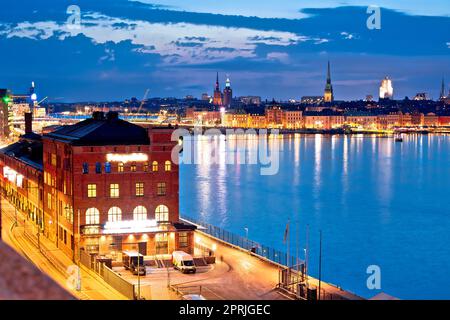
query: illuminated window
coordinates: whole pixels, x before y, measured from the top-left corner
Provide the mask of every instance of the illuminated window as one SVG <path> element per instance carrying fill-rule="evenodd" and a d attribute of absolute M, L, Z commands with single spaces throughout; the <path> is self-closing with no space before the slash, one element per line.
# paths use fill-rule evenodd
<path fill-rule="evenodd" d="M 157 195 L 166 195 L 166 183 L 162 182 L 157 184 Z"/>
<path fill-rule="evenodd" d="M 152 170 L 153 172 L 157 172 L 158 170 L 158 163 L 157 161 L 153 161 L 152 164 Z"/>
<path fill-rule="evenodd" d="M 56 154 L 51 154 L 51 163 L 53 166 L 57 166 L 57 158 Z"/>
<path fill-rule="evenodd" d="M 88 189 L 87 187 L 88 193 L 88 197 L 91 198 L 95 198 L 96 196 L 96 184 L 88 184 Z"/>
<path fill-rule="evenodd" d="M 168 241 L 168 234 L 166 233 L 159 233 L 155 235 L 155 241 L 158 242 L 163 242 Z"/>
<path fill-rule="evenodd" d="M 117 221 L 121 221 L 122 216 L 122 212 L 120 208 L 118 207 L 111 207 L 108 211 L 108 221 L 113 222 Z"/>
<path fill-rule="evenodd" d="M 156 208 L 155 213 L 155 217 L 156 221 L 160 222 L 164 222 L 169 221 L 169 211 L 167 206 L 164 205 L 160 205 Z"/>
<path fill-rule="evenodd" d="M 90 208 L 86 210 L 86 217 L 85 215 L 86 223 L 87 225 L 92 224 L 99 224 L 100 222 L 100 214 L 97 208 Z"/>
<path fill-rule="evenodd" d="M 145 207 L 143 206 L 138 206 L 134 208 L 133 213 L 133 219 L 136 220 L 146 220 L 147 218 L 147 211 Z"/>
<path fill-rule="evenodd" d="M 119 162 L 118 165 L 118 172 L 123 172 L 124 170 L 124 164 L 121 162 Z"/>
<path fill-rule="evenodd" d="M 111 164 L 110 162 L 106 162 L 105 165 L 105 173 L 111 173 Z"/>
<path fill-rule="evenodd" d="M 169 161 L 165 161 L 165 171 L 171 171 L 171 162 Z"/>
<path fill-rule="evenodd" d="M 136 192 L 136 196 L 144 196 L 144 183 L 142 182 L 137 182 L 135 185 Z"/>
<path fill-rule="evenodd" d="M 132 163 L 130 169 L 131 172 L 136 172 L 136 163 Z"/>
<path fill-rule="evenodd" d="M 89 173 L 89 167 L 88 163 L 84 162 L 86 163 L 83 163 L 82 168 L 82 173 L 85 174 Z"/>
<path fill-rule="evenodd" d="M 113 198 L 118 198 L 119 196 L 119 184 L 115 183 L 114 184 L 110 184 L 110 197 Z"/>
<path fill-rule="evenodd" d="M 148 162 L 145 162 L 143 165 L 143 171 L 146 172 L 148 171 Z"/>
<path fill-rule="evenodd" d="M 179 241 L 178 241 L 180 249 L 181 248 L 188 247 L 188 233 L 186 232 L 180 232 L 178 237 Z"/>
<path fill-rule="evenodd" d="M 52 209 L 52 195 L 49 193 L 47 193 L 47 205 L 48 209 Z"/>

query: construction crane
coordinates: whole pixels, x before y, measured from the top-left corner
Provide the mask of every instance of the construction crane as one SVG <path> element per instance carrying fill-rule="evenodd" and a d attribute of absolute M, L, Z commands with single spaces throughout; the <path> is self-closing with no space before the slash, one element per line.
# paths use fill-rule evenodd
<path fill-rule="evenodd" d="M 37 103 L 38 106 L 43 102 L 48 99 L 47 95 L 46 97 L 42 99 L 42 100 Z"/>
<path fill-rule="evenodd" d="M 142 98 L 141 103 L 138 109 L 137 114 L 139 114 L 143 106 L 144 102 L 145 102 L 149 92 L 149 89 L 146 89 L 143 99 Z"/>

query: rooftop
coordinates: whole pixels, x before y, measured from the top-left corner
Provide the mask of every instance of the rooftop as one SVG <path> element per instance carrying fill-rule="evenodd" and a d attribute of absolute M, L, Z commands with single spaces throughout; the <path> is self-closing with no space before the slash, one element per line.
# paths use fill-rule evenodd
<path fill-rule="evenodd" d="M 54 131 L 43 135 L 43 139 L 53 139 L 65 142 L 77 146 L 94 146 L 117 145 L 147 145 L 150 143 L 147 130 L 141 126 L 119 119 L 117 112 L 108 112 L 106 115 L 102 112 L 94 112 L 93 117 L 72 125 L 64 126 Z"/>
<path fill-rule="evenodd" d="M 20 141 L 7 146 L 1 150 L 0 148 L 0 153 L 20 160 L 26 163 L 32 167 L 39 170 L 43 170 L 43 145 L 39 135 L 33 133 L 22 136 Z"/>

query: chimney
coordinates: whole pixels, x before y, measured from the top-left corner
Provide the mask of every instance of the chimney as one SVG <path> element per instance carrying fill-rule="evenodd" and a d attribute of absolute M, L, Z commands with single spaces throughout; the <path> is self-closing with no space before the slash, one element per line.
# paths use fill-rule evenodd
<path fill-rule="evenodd" d="M 109 111 L 106 115 L 107 120 L 110 121 L 114 121 L 118 119 L 119 117 L 119 116 L 118 112 Z"/>
<path fill-rule="evenodd" d="M 32 113 L 30 112 L 28 112 L 24 114 L 25 118 L 25 134 L 28 134 L 33 132 L 32 129 Z"/>
<path fill-rule="evenodd" d="M 95 120 L 105 120 L 105 117 L 104 112 L 100 111 L 94 111 L 92 115 L 92 118 Z"/>

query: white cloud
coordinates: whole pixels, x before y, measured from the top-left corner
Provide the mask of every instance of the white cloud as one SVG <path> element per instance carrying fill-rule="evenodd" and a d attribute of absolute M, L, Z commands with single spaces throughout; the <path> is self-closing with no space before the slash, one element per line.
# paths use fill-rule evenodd
<path fill-rule="evenodd" d="M 287 63 L 289 62 L 289 56 L 287 53 L 281 52 L 272 52 L 268 53 L 266 58 L 269 60 L 280 61 L 278 62 Z"/>
<path fill-rule="evenodd" d="M 9 38 L 18 37 L 42 40 L 55 36 L 62 40 L 82 34 L 91 39 L 96 44 L 104 44 L 108 42 L 119 43 L 123 41 L 129 41 L 133 44 L 139 46 L 138 51 L 144 53 L 153 53 L 161 55 L 167 64 L 192 64 L 213 62 L 232 59 L 237 57 L 252 58 L 257 56 L 256 49 L 259 44 L 280 46 L 285 47 L 307 41 L 317 41 L 292 32 L 272 31 L 264 31 L 247 28 L 215 26 L 186 23 L 154 23 L 146 21 L 124 19 L 106 16 L 98 13 L 90 13 L 82 16 L 82 24 L 80 29 L 70 29 L 63 23 L 59 24 L 53 21 L 35 22 L 36 23 L 23 22 L 14 27 L 10 26 L 1 32 Z"/>
<path fill-rule="evenodd" d="M 341 33 L 341 37 L 342 35 L 344 39 L 351 40 L 356 38 L 355 35 L 347 32 L 341 32 L 340 35 Z"/>

